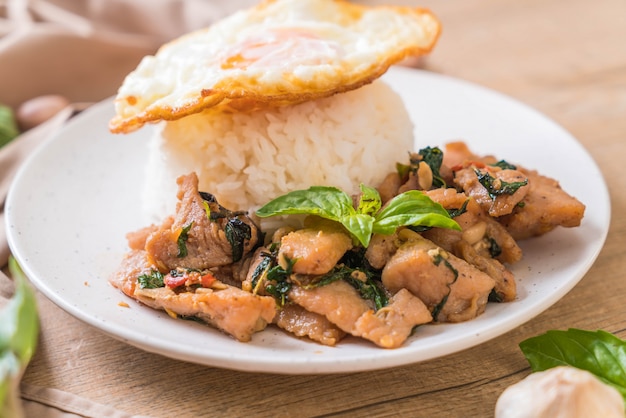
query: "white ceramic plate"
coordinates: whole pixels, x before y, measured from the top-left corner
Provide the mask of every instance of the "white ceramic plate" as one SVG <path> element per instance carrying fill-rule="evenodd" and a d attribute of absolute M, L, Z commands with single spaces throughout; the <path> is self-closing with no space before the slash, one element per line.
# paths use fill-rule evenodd
<path fill-rule="evenodd" d="M 588 271 L 602 247 L 608 230 L 610 211 L 608 192 L 599 169 L 583 148 L 571 135 L 542 115 L 522 104 L 495 92 L 457 80 L 427 72 L 396 68 L 383 76 L 403 97 L 416 126 L 417 147 L 441 145 L 451 140 L 464 139 L 476 153 L 490 153 L 514 163 L 518 163 L 558 179 L 564 189 L 588 205 L 581 228 L 559 229 L 541 238 L 528 240 L 522 244 L 526 257 L 512 269 L 518 280 L 519 297 L 513 303 L 489 304 L 484 315 L 466 323 L 422 326 L 402 348 L 387 350 L 350 338 L 333 348 L 294 338 L 272 327 L 258 334 L 248 343 L 240 343 L 213 329 L 191 321 L 175 320 L 162 313 L 135 303 L 108 284 L 107 277 L 118 265 L 126 249 L 125 234 L 144 225 L 138 201 L 143 182 L 143 167 L 149 128 L 126 136 L 109 135 L 106 124 L 113 114 L 112 100 L 94 106 L 75 118 L 55 137 L 36 151 L 20 170 L 13 184 L 6 204 L 7 230 L 10 246 L 15 256 L 38 289 L 67 312 L 112 336 L 142 349 L 179 359 L 219 367 L 250 371 L 295 374 L 363 371 L 414 363 L 442 356 L 474 346 L 500 335 L 533 318 L 564 296 Z M 120 306 L 118 302 L 128 302 L 131 308 Z"/>

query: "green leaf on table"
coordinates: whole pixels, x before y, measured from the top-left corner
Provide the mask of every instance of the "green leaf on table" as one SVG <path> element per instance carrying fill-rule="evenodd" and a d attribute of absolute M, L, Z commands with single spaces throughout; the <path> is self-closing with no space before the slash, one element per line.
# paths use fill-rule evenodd
<path fill-rule="evenodd" d="M 12 257 L 9 261 L 9 268 L 15 283 L 15 292 L 13 296 L 0 312 L 0 416 L 18 416 L 19 406 L 19 398 L 18 394 L 19 382 L 23 372 L 33 355 L 37 344 L 39 326 L 35 294 L 18 264 Z"/>
<path fill-rule="evenodd" d="M 14 113 L 10 107 L 0 104 L 0 148 L 8 143 L 20 134 L 15 118 Z"/>
<path fill-rule="evenodd" d="M 532 371 L 540 371 L 559 366 L 570 366 L 589 371 L 601 380 L 617 389 L 622 395 L 626 402 L 626 342 L 608 332 L 600 330 L 596 331 L 589 331 L 571 328 L 565 331 L 559 330 L 548 331 L 544 334 L 522 341 L 519 346 L 530 364 Z"/>

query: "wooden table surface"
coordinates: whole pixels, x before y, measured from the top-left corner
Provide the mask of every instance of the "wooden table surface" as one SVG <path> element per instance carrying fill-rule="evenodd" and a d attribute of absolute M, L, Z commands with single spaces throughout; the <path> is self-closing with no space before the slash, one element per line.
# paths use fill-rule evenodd
<path fill-rule="evenodd" d="M 62 389 L 132 413 L 157 417 L 230 416 L 343 416 L 492 417 L 496 400 L 503 390 L 529 373 L 528 365 L 518 347 L 520 341 L 552 329 L 576 328 L 608 330 L 626 339 L 626 216 L 625 177 L 619 174 L 626 158 L 626 2 L 622 0 L 425 0 L 397 2 L 429 7 L 440 17 L 444 27 L 438 46 L 425 62 L 426 69 L 478 83 L 511 96 L 541 111 L 568 130 L 580 141 L 601 167 L 611 193 L 613 214 L 607 241 L 596 262 L 578 285 L 560 301 L 539 316 L 500 337 L 468 350 L 431 361 L 379 371 L 331 375 L 294 375 L 256 374 L 199 366 L 148 353 L 109 338 L 43 301 L 42 338 L 39 349 L 24 378 L 25 383 Z M 77 330 L 71 341 L 59 340 L 69 327 Z"/>

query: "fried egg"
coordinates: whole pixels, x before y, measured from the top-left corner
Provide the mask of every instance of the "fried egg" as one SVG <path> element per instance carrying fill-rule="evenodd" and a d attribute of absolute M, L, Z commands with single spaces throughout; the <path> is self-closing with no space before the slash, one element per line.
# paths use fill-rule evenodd
<path fill-rule="evenodd" d="M 116 114 L 108 126 L 113 133 L 131 132 L 150 122 L 173 120 L 211 108 L 227 111 L 247 111 L 299 103 L 355 89 L 373 81 L 385 73 L 390 66 L 408 57 L 428 53 L 434 46 L 440 33 L 440 23 L 434 15 L 426 9 L 388 6 L 371 7 L 353 4 L 343 0 L 265 0 L 255 7 L 237 12 L 205 29 L 190 33 L 162 46 L 154 56 L 144 57 L 136 69 L 125 78 L 115 100 Z"/>

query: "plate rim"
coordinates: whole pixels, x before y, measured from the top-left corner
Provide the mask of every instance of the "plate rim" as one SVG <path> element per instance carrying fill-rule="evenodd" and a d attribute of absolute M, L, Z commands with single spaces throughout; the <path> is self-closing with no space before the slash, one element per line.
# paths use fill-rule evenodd
<path fill-rule="evenodd" d="M 411 359 L 412 352 L 400 348 L 392 350 L 397 355 L 387 355 L 384 349 L 373 347 L 374 354 L 369 357 L 370 363 L 359 357 L 352 361 L 343 359 L 339 366 L 330 357 L 327 361 L 323 355 L 317 361 L 308 363 L 277 360 L 270 364 L 260 363 L 252 356 L 234 359 L 229 356 L 214 357 L 196 356 L 184 349 L 156 347 L 149 337 L 139 338 L 133 335 L 130 329 L 123 330 L 115 329 L 108 324 L 103 324 L 102 319 L 84 313 L 50 289 L 46 285 L 36 274 L 27 261 L 29 256 L 23 253 L 18 237 L 12 233 L 13 209 L 17 186 L 27 174 L 31 164 L 48 151 L 65 134 L 87 118 L 110 109 L 112 98 L 108 98 L 92 106 L 71 120 L 51 138 L 36 149 L 19 168 L 9 190 L 5 206 L 7 238 L 11 251 L 35 286 L 47 297 L 64 310 L 73 316 L 110 336 L 146 351 L 177 359 L 215 367 L 246 371 L 286 374 L 321 374 L 365 371 L 416 363 L 435 359 L 477 346 L 514 329 L 543 312 L 567 294 L 584 276 L 594 263 L 603 247 L 609 230 L 611 211 L 609 190 L 603 176 L 601 180 L 600 194 L 604 196 L 601 206 L 607 219 L 603 226 L 593 254 L 589 257 L 587 263 L 579 269 L 579 277 L 569 281 L 551 298 L 529 310 L 530 316 L 518 317 L 504 325 L 484 330 L 482 334 L 475 337 L 472 344 L 459 348 L 452 345 L 439 351 L 438 355 L 416 360 Z M 596 171 L 602 175 L 598 165 L 575 137 L 561 126 L 533 108 L 511 97 L 482 86 L 449 76 L 421 70 L 399 68 L 389 71 L 390 77 L 412 77 L 416 75 L 458 85 L 484 94 L 488 94 L 525 109 L 560 131 L 586 155 Z"/>

